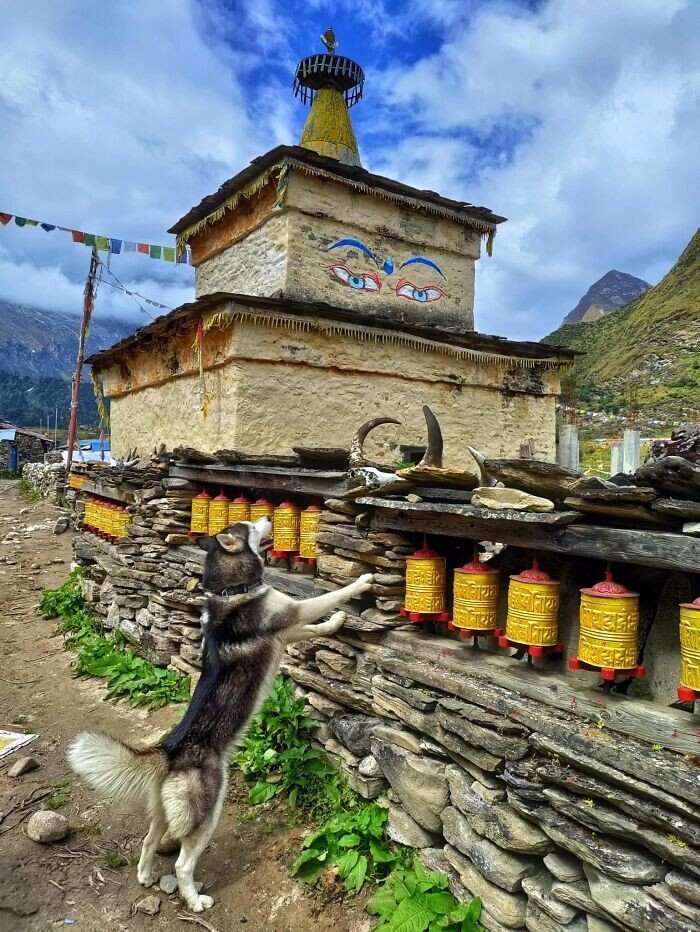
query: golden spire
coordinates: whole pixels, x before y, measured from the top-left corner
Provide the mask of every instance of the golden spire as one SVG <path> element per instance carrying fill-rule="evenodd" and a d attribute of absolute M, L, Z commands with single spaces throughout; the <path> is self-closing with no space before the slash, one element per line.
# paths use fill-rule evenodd
<path fill-rule="evenodd" d="M 350 59 L 336 55 L 334 51 L 338 45 L 331 27 L 320 37 L 329 52 L 307 57 L 300 62 L 295 75 L 294 92 L 304 103 L 311 102 L 311 107 L 299 144 L 322 155 L 336 159 L 346 165 L 361 166 L 357 141 L 349 115 L 349 108 L 360 100 L 365 76 L 359 65 Z"/>

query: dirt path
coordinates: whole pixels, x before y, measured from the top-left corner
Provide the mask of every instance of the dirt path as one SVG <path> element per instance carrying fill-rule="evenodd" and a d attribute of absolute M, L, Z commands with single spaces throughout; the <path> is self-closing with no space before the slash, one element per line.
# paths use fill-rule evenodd
<path fill-rule="evenodd" d="M 38 733 L 30 746 L 0 761 L 0 908 L 0 932 L 35 932 L 67 926 L 90 932 L 109 928 L 134 932 L 201 928 L 177 918 L 187 911 L 176 896 L 167 896 L 155 887 L 148 892 L 137 884 L 134 864 L 145 829 L 143 816 L 121 810 L 86 793 L 65 762 L 65 747 L 74 734 L 84 728 L 103 729 L 124 738 L 145 739 L 161 734 L 181 713 L 173 706 L 149 715 L 121 703 L 103 702 L 104 690 L 99 680 L 72 678 L 70 666 L 73 654 L 62 649 L 62 638 L 52 636 L 53 624 L 37 617 L 35 609 L 41 590 L 64 582 L 71 558 L 71 533 L 53 535 L 56 508 L 44 502 L 28 505 L 18 494 L 14 483 L 0 482 L 0 728 Z M 227 804 L 212 843 L 200 862 L 197 876 L 217 902 L 203 917 L 218 932 L 233 930 L 283 932 L 368 932 L 371 923 L 359 904 L 350 906 L 301 887 L 290 879 L 289 866 L 299 848 L 300 829 L 287 828 L 288 811 L 284 805 L 259 812 L 231 799 Z M 56 795 L 68 798 L 61 810 L 73 827 L 66 844 L 38 845 L 23 833 L 29 816 Z M 39 761 L 40 768 L 14 780 L 6 772 L 18 755 L 29 753 Z M 160 913 L 154 917 L 133 913 L 135 901 L 154 893 L 161 901 Z M 159 874 L 173 873 L 174 855 L 159 858 Z M 49 793 L 42 801 L 20 808 L 29 797 Z"/>

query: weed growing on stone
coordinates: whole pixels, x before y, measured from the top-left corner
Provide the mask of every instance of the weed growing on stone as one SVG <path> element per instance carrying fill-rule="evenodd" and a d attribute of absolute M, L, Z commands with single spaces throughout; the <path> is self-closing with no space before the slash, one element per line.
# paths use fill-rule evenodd
<path fill-rule="evenodd" d="M 42 491 L 32 485 L 23 478 L 20 478 L 17 484 L 17 489 L 22 497 L 29 503 L 33 503 L 37 502 L 43 498 Z"/>
<path fill-rule="evenodd" d="M 77 674 L 106 678 L 108 690 L 105 699 L 127 698 L 132 705 L 156 709 L 170 702 L 186 702 L 189 697 L 189 680 L 176 672 L 158 667 L 133 652 L 121 634 L 117 632 L 111 637 L 106 636 L 98 620 L 87 610 L 80 589 L 80 569 L 75 569 L 69 576 L 65 583 L 56 589 L 44 591 L 38 609 L 44 618 L 59 618 L 58 632 L 65 635 L 64 647 L 76 650 L 76 657 L 73 667 Z"/>

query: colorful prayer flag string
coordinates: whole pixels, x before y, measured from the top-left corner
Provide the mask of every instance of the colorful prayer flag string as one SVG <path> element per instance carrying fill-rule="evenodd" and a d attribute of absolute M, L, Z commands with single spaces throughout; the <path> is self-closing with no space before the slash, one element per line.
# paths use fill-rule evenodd
<path fill-rule="evenodd" d="M 180 264 L 191 264 L 191 254 L 188 246 L 180 254 L 176 254 L 176 247 L 130 241 L 119 238 L 105 236 L 86 232 L 56 225 L 46 222 L 26 218 L 0 211 L 0 225 L 7 226 L 12 219 L 17 227 L 35 227 L 40 226 L 46 232 L 51 232 L 57 229 L 71 234 L 73 242 L 83 244 L 91 248 L 95 247 L 100 251 L 106 251 L 116 255 L 129 252 L 138 252 L 153 259 Z"/>

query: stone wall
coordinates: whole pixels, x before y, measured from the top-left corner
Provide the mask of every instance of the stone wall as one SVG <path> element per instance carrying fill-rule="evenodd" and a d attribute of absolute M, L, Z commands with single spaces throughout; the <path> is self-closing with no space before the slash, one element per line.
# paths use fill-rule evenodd
<path fill-rule="evenodd" d="M 26 464 L 42 462 L 48 443 L 34 436 L 17 432 L 13 441 L 0 441 L 0 470 L 10 470 L 12 463 L 11 449 L 16 449 L 19 468 L 20 472 Z"/>
<path fill-rule="evenodd" d="M 66 469 L 64 463 L 49 463 L 38 462 L 25 464 L 22 470 L 22 477 L 32 486 L 40 491 L 46 497 L 52 498 L 63 497 L 66 491 Z"/>
<path fill-rule="evenodd" d="M 415 538 L 372 530 L 368 511 L 351 500 L 327 500 L 319 522 L 317 579 L 294 575 L 279 566 L 265 570 L 268 583 L 301 598 L 341 586 L 367 570 L 376 573 L 372 593 L 347 605 L 347 622 L 338 636 L 291 645 L 282 665 L 319 724 L 316 739 L 358 793 L 389 808 L 388 832 L 395 841 L 416 848 L 427 867 L 446 871 L 457 899 L 483 898 L 482 925 L 491 932 L 525 928 L 534 932 L 609 932 L 613 930 L 688 932 L 700 929 L 700 777 L 692 717 L 645 702 L 579 688 L 547 670 L 525 669 L 513 659 L 420 632 L 401 617 L 406 556 L 415 548 Z M 120 630 L 145 656 L 195 676 L 199 668 L 202 552 L 186 538 L 193 489 L 185 480 L 168 478 L 166 466 L 151 464 L 140 485 L 130 476 L 132 522 L 124 541 L 112 545 L 87 532 L 77 539 L 76 556 L 85 567 L 84 595 L 108 627 Z M 119 482 L 119 470 L 101 468 L 102 483 Z"/>

